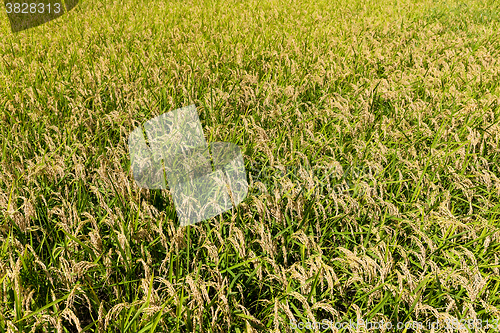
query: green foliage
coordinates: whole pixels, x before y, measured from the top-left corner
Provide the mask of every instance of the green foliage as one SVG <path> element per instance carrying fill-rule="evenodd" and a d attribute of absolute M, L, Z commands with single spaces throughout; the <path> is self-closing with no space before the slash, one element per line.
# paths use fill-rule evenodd
<path fill-rule="evenodd" d="M 108 2 L 85 0 L 61 19 L 12 35 L 5 20 L 0 23 L 0 182 L 0 332 L 292 332 L 292 323 L 354 320 L 399 322 L 444 320 L 496 319 L 499 312 L 500 205 L 499 150 L 500 134 L 499 35 L 498 4 L 493 1 L 309 1 L 132 1 Z M 242 147 L 250 185 L 248 197 L 233 211 L 189 227 L 179 227 L 170 191 L 138 189 L 129 170 L 128 134 L 141 123 L 160 114 L 192 103 L 196 104 L 207 140 L 232 142 Z"/>

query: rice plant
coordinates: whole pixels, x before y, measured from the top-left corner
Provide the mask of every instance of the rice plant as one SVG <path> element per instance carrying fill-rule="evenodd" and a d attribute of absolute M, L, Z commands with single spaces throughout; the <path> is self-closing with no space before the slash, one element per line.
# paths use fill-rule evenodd
<path fill-rule="evenodd" d="M 84 0 L 63 16 L 40 26 L 13 34 L 5 13 L 0 23 L 0 332 L 281 332 L 444 331 L 448 329 L 476 332 L 495 330 L 500 319 L 500 203 L 500 122 L 500 55 L 499 4 L 494 1 L 421 0 L 375 1 L 282 0 L 108 1 Z M 249 187 L 246 199 L 230 211 L 188 227 L 180 227 L 170 190 L 139 189 L 133 178 L 127 144 L 130 132 L 155 116 L 195 103 L 207 142 L 232 142 L 242 149 Z M 382 321 L 392 325 L 392 329 L 365 324 Z M 364 325 L 335 325 L 356 322 Z"/>

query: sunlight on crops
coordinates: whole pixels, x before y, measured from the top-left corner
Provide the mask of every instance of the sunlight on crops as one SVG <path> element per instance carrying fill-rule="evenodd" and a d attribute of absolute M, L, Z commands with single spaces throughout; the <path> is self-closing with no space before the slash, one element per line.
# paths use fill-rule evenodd
<path fill-rule="evenodd" d="M 292 332 L 292 322 L 365 320 L 398 322 L 472 319 L 484 321 L 500 318 L 499 240 L 500 40 L 498 3 L 473 1 L 296 1 L 107 1 L 83 1 L 64 17 L 12 35 L 6 13 L 0 15 L 0 317 L 0 332 Z M 243 153 L 249 186 L 247 198 L 234 210 L 188 227 L 180 227 L 170 191 L 140 189 L 133 180 L 127 143 L 130 131 L 157 115 L 195 103 L 208 142 L 235 142 Z"/>

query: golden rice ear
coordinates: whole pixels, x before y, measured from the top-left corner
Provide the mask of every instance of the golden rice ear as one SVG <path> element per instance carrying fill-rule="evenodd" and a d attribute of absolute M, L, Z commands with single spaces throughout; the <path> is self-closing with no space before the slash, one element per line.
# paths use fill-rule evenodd
<path fill-rule="evenodd" d="M 166 185 L 163 167 L 161 157 L 158 153 L 147 146 L 141 127 L 139 127 L 130 133 L 129 138 L 129 151 L 131 162 L 131 170 L 137 185 L 142 188 L 153 189 L 167 189 Z"/>
<path fill-rule="evenodd" d="M 17 0 L 4 0 L 7 15 L 10 21 L 11 29 L 13 33 L 21 31 L 38 26 L 55 19 L 61 16 L 73 8 L 78 4 L 78 0 L 31 0 L 28 2 Z"/>
<path fill-rule="evenodd" d="M 236 144 L 225 142 L 217 142 L 211 143 L 212 151 L 212 155 L 214 163 L 214 169 L 222 171 L 225 177 L 225 181 L 228 186 L 229 194 L 231 198 L 233 206 L 236 206 L 244 200 L 248 192 L 248 185 L 244 163 L 240 148 Z"/>

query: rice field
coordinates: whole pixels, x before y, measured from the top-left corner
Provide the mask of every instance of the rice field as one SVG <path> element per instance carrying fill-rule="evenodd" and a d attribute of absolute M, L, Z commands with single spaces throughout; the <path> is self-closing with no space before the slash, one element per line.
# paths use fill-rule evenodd
<path fill-rule="evenodd" d="M 83 0 L 69 13 L 35 28 L 12 34 L 5 11 L 0 18 L 0 332 L 393 332 L 492 332 L 500 323 L 500 29 L 500 3 L 494 1 L 366 0 L 291 0 L 109 1 Z M 180 228 L 170 191 L 139 189 L 131 175 L 127 135 L 150 118 L 195 103 L 208 142 L 222 141 L 237 144 L 243 153 L 249 186 L 247 197 L 236 209 L 197 224 Z M 340 325 L 336 323 L 382 321 L 393 326 Z"/>

